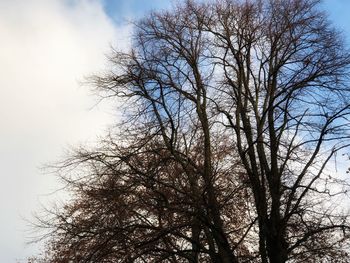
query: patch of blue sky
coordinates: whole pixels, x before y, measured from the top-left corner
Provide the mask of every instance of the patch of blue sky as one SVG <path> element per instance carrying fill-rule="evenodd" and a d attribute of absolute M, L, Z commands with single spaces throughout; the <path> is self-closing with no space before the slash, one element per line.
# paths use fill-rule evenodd
<path fill-rule="evenodd" d="M 103 5 L 106 13 L 117 25 L 122 24 L 131 20 L 136 20 L 143 17 L 147 13 L 153 10 L 165 9 L 170 7 L 174 1 L 164 0 L 102 0 Z"/>
<path fill-rule="evenodd" d="M 125 23 L 131 20 L 136 20 L 142 17 L 146 14 L 152 10 L 164 9 L 171 7 L 175 3 L 182 0 L 101 0 L 105 11 L 108 16 L 118 25 Z M 343 31 L 347 41 L 350 45 L 350 0 L 323 0 L 321 7 L 329 14 L 330 19 L 336 27 Z M 65 0 L 69 2 L 73 0 Z"/>
<path fill-rule="evenodd" d="M 342 31 L 346 41 L 347 45 L 350 46 L 350 1 L 348 0 L 324 0 L 322 6 L 325 11 L 329 14 L 329 19 L 338 30 Z"/>

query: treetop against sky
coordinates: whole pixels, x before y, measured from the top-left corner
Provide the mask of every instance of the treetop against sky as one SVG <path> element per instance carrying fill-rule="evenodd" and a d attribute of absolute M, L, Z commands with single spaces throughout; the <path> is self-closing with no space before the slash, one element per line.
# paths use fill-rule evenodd
<path fill-rule="evenodd" d="M 187 1 L 173 7 L 167 11 L 159 11 L 146 15 L 136 22 L 132 34 L 132 48 L 124 51 L 113 50 L 109 58 L 111 70 L 93 75 L 89 80 L 101 97 L 122 100 L 121 116 L 115 128 L 94 147 L 80 147 L 72 151 L 56 170 L 75 198 L 60 209 L 53 206 L 50 219 L 37 218 L 44 229 L 49 229 L 46 260 L 52 262 L 73 260 L 95 262 L 218 262 L 222 263 L 245 262 L 279 263 L 292 262 L 347 262 L 350 243 L 350 215 L 343 207 L 346 203 L 349 184 L 344 171 L 332 172 L 333 159 L 349 147 L 350 131 L 350 55 L 339 32 L 329 22 L 317 0 L 213 1 L 206 3 Z M 339 198 L 343 196 L 343 203 L 339 204 Z"/>
<path fill-rule="evenodd" d="M 38 204 L 46 199 L 46 194 L 56 189 L 57 181 L 42 173 L 38 167 L 56 160 L 66 146 L 89 140 L 94 140 L 96 134 L 102 134 L 106 126 L 114 121 L 113 107 L 105 108 L 101 105 L 94 107 L 96 101 L 77 83 L 89 74 L 103 70 L 105 63 L 105 55 L 110 52 L 110 45 L 117 46 L 123 44 L 122 40 L 128 37 L 130 29 L 125 21 L 138 19 L 151 9 L 169 8 L 173 1 L 159 0 L 29 0 L 0 0 L 0 36 L 2 48 L 0 50 L 0 68 L 2 73 L 0 79 L 0 118 L 2 122 L 0 132 L 0 174 L 2 183 L 0 187 L 0 230 L 2 234 L 0 240 L 0 262 L 12 262 L 33 254 L 33 248 L 24 245 L 27 240 L 27 224 L 22 218 L 29 218 L 32 211 L 37 210 Z M 350 34 L 350 2 L 346 0 L 325 0 L 321 7 L 330 14 L 331 21 L 339 28 L 343 30 L 349 44 Z"/>

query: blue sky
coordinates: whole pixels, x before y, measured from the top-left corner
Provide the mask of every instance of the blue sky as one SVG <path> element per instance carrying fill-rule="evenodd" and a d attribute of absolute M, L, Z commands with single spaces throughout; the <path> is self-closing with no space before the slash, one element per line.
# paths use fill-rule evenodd
<path fill-rule="evenodd" d="M 103 6 L 106 13 L 116 24 L 120 24 L 124 22 L 128 19 L 136 19 L 142 16 L 150 10 L 166 8 L 172 7 L 171 6 L 174 1 L 170 0 L 102 0 Z M 323 0 L 322 7 L 330 16 L 331 21 L 339 28 L 343 30 L 350 42 L 350 0 Z"/>
<path fill-rule="evenodd" d="M 173 1 L 169 0 L 103 0 L 102 2 L 107 14 L 116 22 L 119 23 L 123 21 L 123 18 L 133 17 L 134 18 L 140 17 L 146 12 L 153 9 L 166 8 L 170 6 Z M 330 17 L 337 25 L 345 29 L 348 34 L 350 34 L 350 0 L 323 0 L 323 6 L 326 11 L 330 13 Z"/>
<path fill-rule="evenodd" d="M 171 1 L 167 0 L 127 0 L 129 1 L 121 0 L 103 0 L 103 4 L 107 14 L 117 23 L 121 23 L 125 19 L 131 18 L 136 19 L 143 16 L 145 12 L 150 10 L 169 7 L 171 5 Z"/>
<path fill-rule="evenodd" d="M 28 236 L 28 226 L 24 218 L 30 218 L 32 212 L 40 209 L 40 203 L 47 204 L 47 199 L 52 199 L 49 193 L 57 189 L 58 183 L 55 178 L 42 172 L 40 168 L 43 164 L 57 161 L 64 154 L 64 150 L 70 146 L 93 141 L 106 130 L 107 125 L 115 121 L 115 105 L 100 105 L 94 108 L 95 100 L 86 89 L 78 84 L 84 77 L 94 72 L 101 72 L 105 67 L 105 57 L 111 45 L 127 48 L 130 29 L 126 20 L 136 20 L 152 9 L 166 8 L 171 6 L 172 0 L 0 0 L 0 37 L 1 41 L 0 58 L 0 118 L 1 122 L 0 141 L 0 262 L 15 263 L 36 252 L 37 246 L 27 246 Z M 343 30 L 350 46 L 350 0 L 325 0 L 323 6 L 336 26 Z"/>
<path fill-rule="evenodd" d="M 350 1 L 348 0 L 324 0 L 323 3 L 323 7 L 325 11 L 329 14 L 330 19 L 337 28 L 342 30 L 346 39 L 350 46 Z"/>

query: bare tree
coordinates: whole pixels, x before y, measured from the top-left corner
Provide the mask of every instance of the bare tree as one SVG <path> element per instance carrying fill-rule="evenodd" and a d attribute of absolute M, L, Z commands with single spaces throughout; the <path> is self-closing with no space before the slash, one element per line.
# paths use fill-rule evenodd
<path fill-rule="evenodd" d="M 51 221 L 42 221 L 54 229 L 48 246 L 52 251 L 47 258 L 49 262 L 159 262 L 253 262 L 272 263 L 295 262 L 346 262 L 349 249 L 349 220 L 345 205 L 335 203 L 347 196 L 348 183 L 329 169 L 334 156 L 349 145 L 349 75 L 350 57 L 338 32 L 330 25 L 317 0 L 277 0 L 243 1 L 224 0 L 207 3 L 186 2 L 169 11 L 155 12 L 135 24 L 132 50 L 128 53 L 114 52 L 110 59 L 115 68 L 113 72 L 92 78 L 94 85 L 103 97 L 117 97 L 126 100 L 124 118 L 117 132 L 109 137 L 95 150 L 80 150 L 60 166 L 62 175 L 75 194 L 75 199 L 61 210 L 57 211 Z M 66 171 L 77 165 L 77 174 Z"/>

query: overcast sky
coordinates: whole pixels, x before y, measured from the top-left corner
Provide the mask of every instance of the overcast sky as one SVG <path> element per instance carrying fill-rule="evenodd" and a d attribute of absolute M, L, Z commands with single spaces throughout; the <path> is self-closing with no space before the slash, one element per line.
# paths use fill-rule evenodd
<path fill-rule="evenodd" d="M 111 44 L 123 48 L 127 46 L 130 29 L 124 21 L 138 18 L 150 9 L 168 7 L 172 1 L 162 0 L 0 0 L 0 160 L 0 262 L 9 263 L 21 260 L 35 252 L 35 247 L 25 245 L 28 227 L 23 218 L 30 218 L 31 213 L 39 208 L 40 202 L 45 203 L 47 194 L 55 190 L 58 186 L 53 176 L 45 175 L 40 169 L 44 164 L 58 160 L 68 146 L 94 140 L 98 134 L 102 134 L 108 124 L 114 121 L 113 110 L 110 105 L 93 107 L 96 99 L 89 95 L 88 89 L 79 85 L 85 75 L 104 70 L 105 58 Z M 350 0 L 326 0 L 324 6 L 334 23 L 343 30 L 350 41 Z"/>

